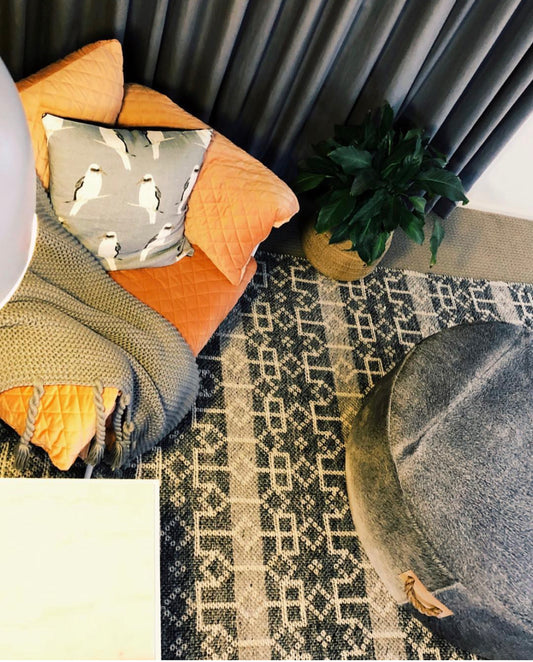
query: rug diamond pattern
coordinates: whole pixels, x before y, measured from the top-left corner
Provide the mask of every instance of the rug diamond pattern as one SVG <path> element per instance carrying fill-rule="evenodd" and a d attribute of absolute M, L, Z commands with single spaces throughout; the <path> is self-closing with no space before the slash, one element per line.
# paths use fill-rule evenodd
<path fill-rule="evenodd" d="M 240 301 L 199 356 L 201 388 L 194 410 L 162 444 L 115 477 L 161 479 L 161 583 L 163 658 L 168 659 L 383 659 L 461 659 L 473 657 L 437 638 L 389 597 L 360 547 L 351 520 L 344 479 L 344 437 L 365 393 L 423 337 L 458 323 L 500 319 L 533 327 L 533 285 L 486 282 L 379 268 L 364 281 L 341 285 L 321 277 L 306 261 L 287 256 L 258 253 L 258 271 Z M 67 475 L 55 470 L 42 452 L 36 449 L 24 475 L 66 478 L 84 474 L 81 462 Z M 17 476 L 13 460 L 14 435 L 2 426 L 0 476 Z M 113 477 L 108 467 L 97 467 L 96 477 Z"/>

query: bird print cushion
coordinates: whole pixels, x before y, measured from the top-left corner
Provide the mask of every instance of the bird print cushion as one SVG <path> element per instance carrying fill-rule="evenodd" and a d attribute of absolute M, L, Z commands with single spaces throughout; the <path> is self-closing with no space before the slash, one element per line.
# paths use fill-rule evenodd
<path fill-rule="evenodd" d="M 273 227 L 279 227 L 292 218 L 299 208 L 298 200 L 290 187 L 261 163 L 215 130 L 197 183 L 190 199 L 186 223 L 186 235 L 194 246 L 202 250 L 218 269 L 236 287 L 246 275 L 248 262 L 253 251 L 268 235 Z M 117 122 L 117 126 L 134 127 L 152 124 L 161 127 L 198 129 L 207 128 L 205 124 L 176 104 L 168 97 L 143 85 L 129 83 L 124 86 L 124 99 Z"/>
<path fill-rule="evenodd" d="M 183 233 L 189 198 L 198 177 L 212 134 L 211 130 L 121 129 L 90 124 L 45 114 L 42 119 L 48 142 L 50 173 L 50 193 L 53 206 L 60 220 L 101 262 L 108 271 L 167 266 L 192 253 L 193 249 Z"/>

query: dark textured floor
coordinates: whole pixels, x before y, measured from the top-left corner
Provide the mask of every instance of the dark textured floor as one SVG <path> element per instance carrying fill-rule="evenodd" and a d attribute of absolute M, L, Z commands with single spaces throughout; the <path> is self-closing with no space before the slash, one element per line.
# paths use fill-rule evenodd
<path fill-rule="evenodd" d="M 427 237 L 424 245 L 418 246 L 411 241 L 400 231 L 395 234 L 391 247 L 381 263 L 385 267 L 406 269 L 426 273 L 431 272 L 459 276 L 509 282 L 524 282 L 533 283 L 533 221 L 473 210 L 457 208 L 443 223 L 446 233 L 444 240 L 439 250 L 437 265 L 429 270 L 429 239 L 432 221 L 430 217 L 426 233 Z M 300 227 L 306 220 L 301 213 L 279 229 L 274 229 L 260 247 L 271 252 L 303 256 L 300 238 Z"/>

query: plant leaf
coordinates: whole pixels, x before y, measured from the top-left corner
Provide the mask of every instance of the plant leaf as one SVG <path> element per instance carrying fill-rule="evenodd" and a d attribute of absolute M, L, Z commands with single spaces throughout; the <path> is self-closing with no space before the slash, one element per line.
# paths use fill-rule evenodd
<path fill-rule="evenodd" d="M 394 184 L 396 188 L 405 189 L 420 172 L 421 161 L 415 155 L 407 155 L 402 161 L 401 165 L 397 167 L 396 171 L 391 173 L 389 178 L 390 182 Z"/>
<path fill-rule="evenodd" d="M 409 199 L 413 206 L 414 210 L 424 214 L 425 210 L 426 202 L 425 198 L 420 196 L 410 196 Z"/>
<path fill-rule="evenodd" d="M 379 232 L 380 219 L 376 216 L 374 219 L 370 219 L 365 226 L 365 234 L 357 238 L 356 250 L 363 261 L 369 266 L 383 254 L 389 234 L 388 232 Z M 354 233 L 351 234 L 352 242 L 355 237 Z"/>
<path fill-rule="evenodd" d="M 358 244 L 356 250 L 363 262 L 367 265 L 371 264 L 372 252 L 372 248 L 369 241 L 366 243 Z"/>
<path fill-rule="evenodd" d="M 448 160 L 433 156 L 430 156 L 425 153 L 422 164 L 422 169 L 425 171 L 429 169 L 434 167 L 439 168 L 445 168 Z"/>
<path fill-rule="evenodd" d="M 328 153 L 340 146 L 338 142 L 333 139 L 328 139 L 320 142 L 312 146 L 315 153 L 322 157 L 327 157 Z"/>
<path fill-rule="evenodd" d="M 427 191 L 447 198 L 452 201 L 462 201 L 464 205 L 469 202 L 465 194 L 461 181 L 455 174 L 447 170 L 434 167 L 419 174 L 416 181 Z"/>
<path fill-rule="evenodd" d="M 293 190 L 297 193 L 306 191 L 311 190 L 318 187 L 322 182 L 325 178 L 325 175 L 321 175 L 305 172 L 301 172 L 297 177 L 295 181 L 293 186 Z"/>
<path fill-rule="evenodd" d="M 337 174 L 338 170 L 334 163 L 326 157 L 318 156 L 311 156 L 298 163 L 299 170 L 301 171 L 314 173 L 316 174 L 331 175 L 335 176 Z"/>
<path fill-rule="evenodd" d="M 410 212 L 401 204 L 398 205 L 399 219 L 399 224 L 405 234 L 418 244 L 422 244 L 424 241 L 424 221 L 419 218 L 414 214 Z"/>
<path fill-rule="evenodd" d="M 371 263 L 372 255 L 372 249 L 376 236 L 375 232 L 372 232 L 372 218 L 365 222 L 363 229 L 357 228 L 353 228 L 350 234 L 354 249 L 356 250 L 363 261 L 367 264 Z"/>
<path fill-rule="evenodd" d="M 353 226 L 350 235 L 354 247 L 363 261 L 368 264 L 372 264 L 375 243 L 381 229 L 381 215 L 376 215 L 364 217 L 362 224 Z"/>
<path fill-rule="evenodd" d="M 438 160 L 443 161 L 445 165 L 446 164 L 448 160 L 447 156 L 442 152 L 436 148 L 433 144 L 432 144 L 428 146 L 428 151 L 430 155 L 438 159 Z"/>
<path fill-rule="evenodd" d="M 419 128 L 412 128 L 406 132 L 404 139 L 406 140 L 410 140 L 413 138 L 419 138 L 421 139 L 423 135 L 423 130 Z"/>
<path fill-rule="evenodd" d="M 421 166 L 423 153 L 421 139 L 417 133 L 409 138 L 403 138 L 393 149 L 389 157 L 383 163 L 381 174 L 384 179 L 388 179 L 395 180 L 399 178 L 404 178 L 400 175 L 401 165 L 411 168 L 414 165 Z"/>
<path fill-rule="evenodd" d="M 394 118 L 394 112 L 392 108 L 388 102 L 384 102 L 386 103 L 382 106 L 380 120 L 380 130 L 382 136 L 391 130 L 393 124 Z"/>
<path fill-rule="evenodd" d="M 322 206 L 319 212 L 315 226 L 316 230 L 320 233 L 332 229 L 344 221 L 354 210 L 356 203 L 356 199 L 345 190 L 341 190 L 333 192 L 328 203 Z"/>
<path fill-rule="evenodd" d="M 366 116 L 362 124 L 362 128 L 363 134 L 361 140 L 361 147 L 362 147 L 374 150 L 377 146 L 379 135 L 375 125 L 375 116 L 378 111 L 373 112 L 369 111 Z"/>
<path fill-rule="evenodd" d="M 329 158 L 340 166 L 345 173 L 353 175 L 357 172 L 357 170 L 370 167 L 372 160 L 372 156 L 368 151 L 359 149 L 352 145 L 344 147 L 340 147 L 329 153 Z"/>
<path fill-rule="evenodd" d="M 432 235 L 430 239 L 431 258 L 430 263 L 431 268 L 436 264 L 436 257 L 437 251 L 443 239 L 444 235 L 444 229 L 438 218 L 435 218 Z"/>
<path fill-rule="evenodd" d="M 353 179 L 350 191 L 351 196 L 357 196 L 368 190 L 377 180 L 376 172 L 371 168 L 363 169 L 357 171 Z"/>
<path fill-rule="evenodd" d="M 381 257 L 385 250 L 387 241 L 390 235 L 390 232 L 381 232 L 377 237 L 372 248 L 371 259 L 371 264 Z"/>
<path fill-rule="evenodd" d="M 382 211 L 386 196 L 386 192 L 382 189 L 378 189 L 374 193 L 356 212 L 350 221 L 351 226 L 352 225 L 356 224 L 359 220 L 371 218 Z"/>
<path fill-rule="evenodd" d="M 348 239 L 350 234 L 350 226 L 347 224 L 341 224 L 334 229 L 330 238 L 329 243 L 332 244 L 340 243 Z"/>
<path fill-rule="evenodd" d="M 396 229 L 399 223 L 399 216 L 396 207 L 399 203 L 399 199 L 388 194 L 384 201 L 383 207 L 382 224 L 385 231 L 389 233 Z"/>
<path fill-rule="evenodd" d="M 361 127 L 357 125 L 335 125 L 334 132 L 335 140 L 342 144 L 347 145 L 357 141 L 361 134 Z"/>

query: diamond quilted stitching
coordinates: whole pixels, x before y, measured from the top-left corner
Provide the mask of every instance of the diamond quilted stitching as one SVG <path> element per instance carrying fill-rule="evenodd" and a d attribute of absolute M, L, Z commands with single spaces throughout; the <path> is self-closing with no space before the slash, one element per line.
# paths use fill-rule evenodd
<path fill-rule="evenodd" d="M 216 133 L 190 204 L 186 223 L 210 257 L 197 247 L 194 257 L 185 259 L 169 267 L 113 273 L 113 277 L 126 289 L 169 319 L 180 331 L 195 353 L 199 352 L 240 297 L 256 269 L 255 259 L 249 257 L 253 249 L 268 233 L 273 225 L 281 225 L 298 210 L 296 198 L 286 185 L 261 164 Z M 41 121 L 43 112 L 108 123 L 114 122 L 120 109 L 123 88 L 121 51 L 119 43 L 113 40 L 90 45 L 18 84 L 34 145 L 37 169 L 44 183 L 48 183 L 47 148 Z M 53 463 L 61 469 L 68 469 L 95 433 L 95 418 L 92 388 L 83 386 L 51 385 L 46 387 L 37 419 L 33 442 L 47 450 Z M 130 85 L 118 122 L 123 125 L 167 126 L 181 128 L 203 128 L 205 124 L 177 106 L 167 97 L 142 86 Z M 32 387 L 22 386 L 0 393 L 0 416 L 21 435 L 24 429 L 28 402 L 32 394 Z M 105 388 L 103 393 L 107 416 L 113 411 L 117 390 Z"/>
<path fill-rule="evenodd" d="M 41 117 L 44 112 L 109 123 L 113 123 L 118 115 L 123 95 L 122 51 L 120 43 L 116 39 L 94 43 L 81 49 L 18 83 L 18 89 L 27 119 L 34 149 L 37 171 L 44 184 L 48 186 L 48 152 Z M 63 385 L 46 386 L 37 418 L 32 442 L 45 448 L 53 461 L 60 469 L 68 469 L 80 451 L 94 435 L 95 429 L 93 392 L 91 387 Z M 24 431 L 28 403 L 33 391 L 32 387 L 22 386 L 0 393 L 0 417 L 20 434 Z M 113 410 L 118 390 L 106 388 L 104 392 L 104 403 L 108 415 Z"/>
<path fill-rule="evenodd" d="M 254 248 L 267 237 L 273 226 L 278 226 L 289 220 L 298 210 L 298 201 L 290 188 L 265 166 L 221 135 L 215 132 L 198 179 L 190 199 L 186 220 L 186 234 L 190 241 L 202 249 L 214 264 L 234 286 L 241 282 L 243 270 Z M 123 106 L 118 118 L 118 123 L 125 126 L 154 125 L 178 128 L 197 128 L 206 126 L 163 95 L 139 85 L 127 85 L 125 89 Z"/>
<path fill-rule="evenodd" d="M 32 443 L 41 447 L 48 453 L 52 462 L 61 470 L 69 469 L 82 449 L 86 446 L 95 434 L 95 412 L 93 390 L 91 386 L 64 385 L 46 385 L 36 420 Z M 0 393 L 0 417 L 19 434 L 24 433 L 28 404 L 33 392 L 33 386 L 21 386 Z M 118 393 L 116 388 L 106 387 L 103 394 L 106 418 L 113 410 Z"/>
<path fill-rule="evenodd" d="M 230 283 L 199 248 L 195 247 L 194 255 L 166 267 L 111 272 L 112 277 L 124 288 L 165 317 L 179 330 L 196 356 L 238 300 L 256 271 L 256 261 L 252 258 L 248 263 L 242 281 L 236 286 Z"/>
<path fill-rule="evenodd" d="M 116 40 L 108 40 L 89 45 L 79 50 L 60 61 L 21 81 L 17 85 L 27 119 L 34 149 L 37 171 L 46 188 L 49 180 L 47 144 L 41 119 L 43 113 L 50 112 L 59 115 L 114 124 L 120 109 L 123 93 L 122 52 L 120 43 Z"/>

